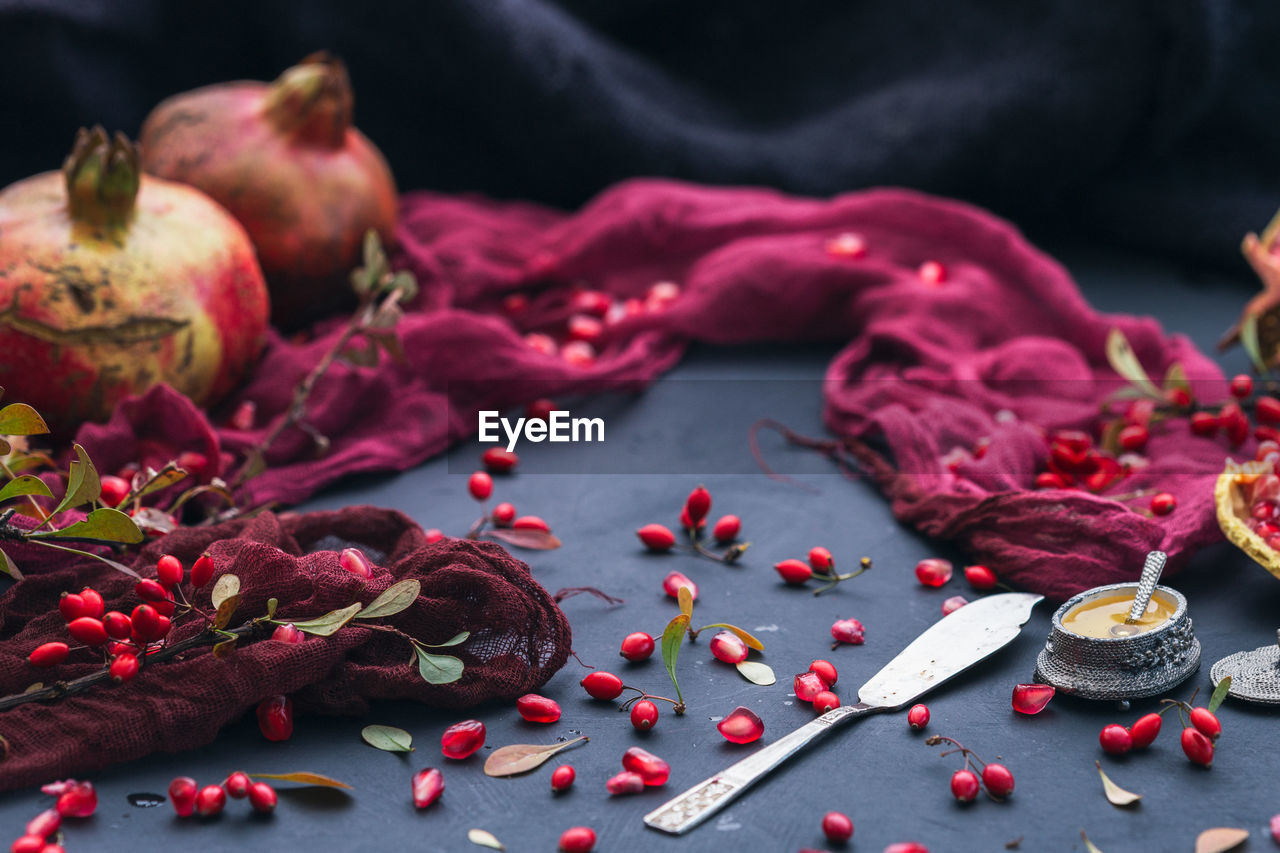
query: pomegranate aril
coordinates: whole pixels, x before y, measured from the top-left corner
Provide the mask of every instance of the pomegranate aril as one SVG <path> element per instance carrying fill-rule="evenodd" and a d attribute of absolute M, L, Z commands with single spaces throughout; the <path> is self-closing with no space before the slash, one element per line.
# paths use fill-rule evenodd
<path fill-rule="evenodd" d="M 182 562 L 174 555 L 163 555 L 157 563 L 157 579 L 164 587 L 172 587 L 181 583 L 184 575 L 184 568 Z"/>
<path fill-rule="evenodd" d="M 591 366 L 595 362 L 597 355 L 596 351 L 592 344 L 583 340 L 573 340 L 566 343 L 561 349 L 560 354 L 564 361 L 572 366 L 583 368 Z"/>
<path fill-rule="evenodd" d="M 560 792 L 566 790 L 573 785 L 577 773 L 571 765 L 563 765 L 556 768 L 551 775 L 550 785 L 553 792 Z"/>
<path fill-rule="evenodd" d="M 590 853 L 594 848 L 597 839 L 594 831 L 588 827 L 571 827 L 562 833 L 558 842 L 558 849 L 564 853 Z"/>
<path fill-rule="evenodd" d="M 824 248 L 827 254 L 833 257 L 853 259 L 859 259 L 865 257 L 867 253 L 867 248 L 865 240 L 861 235 L 851 232 L 845 232 L 830 239 L 825 243 Z"/>
<path fill-rule="evenodd" d="M 571 306 L 573 310 L 587 314 L 593 314 L 597 316 L 603 316 L 607 314 L 612 303 L 612 297 L 608 294 L 600 291 L 584 290 L 574 294 L 571 300 Z"/>
<path fill-rule="evenodd" d="M 835 666 L 827 660 L 814 660 L 810 666 L 809 671 L 818 675 L 828 687 L 834 686 L 838 680 L 838 672 Z"/>
<path fill-rule="evenodd" d="M 443 732 L 441 739 L 442 754 L 447 758 L 461 760 L 470 756 L 482 747 L 485 741 L 486 731 L 484 724 L 477 720 L 466 720 L 450 726 Z"/>
<path fill-rule="evenodd" d="M 1013 710 L 1020 713 L 1030 715 L 1038 714 L 1045 708 L 1056 693 L 1056 688 L 1050 685 L 1040 684 L 1018 684 L 1013 688 L 1012 699 Z"/>
<path fill-rule="evenodd" d="M 928 707 L 922 704 L 916 704 L 909 709 L 907 719 L 909 724 L 912 729 L 918 731 L 924 729 L 929 723 L 931 716 Z"/>
<path fill-rule="evenodd" d="M 814 572 L 824 574 L 830 573 L 834 567 L 834 559 L 830 551 L 824 547 L 818 546 L 811 549 L 808 555 L 808 561 L 811 568 Z"/>
<path fill-rule="evenodd" d="M 1195 412 L 1190 417 L 1189 424 L 1191 432 L 1196 435 L 1206 437 L 1213 436 L 1217 432 L 1219 425 L 1219 420 L 1214 414 L 1207 412 Z"/>
<path fill-rule="evenodd" d="M 1270 396 L 1263 396 L 1258 398 L 1255 404 L 1255 415 L 1259 423 L 1267 425 L 1273 425 L 1280 424 L 1280 400 Z"/>
<path fill-rule="evenodd" d="M 817 695 L 827 690 L 828 686 L 818 674 L 811 671 L 794 676 L 793 687 L 796 697 L 800 700 L 806 702 L 812 702 Z"/>
<path fill-rule="evenodd" d="M 966 605 L 969 602 L 962 596 L 957 595 L 948 598 L 941 604 L 941 612 L 943 616 L 947 616 Z"/>
<path fill-rule="evenodd" d="M 936 261 L 927 261 L 920 265 L 917 272 L 921 281 L 927 284 L 936 285 L 940 284 L 946 281 L 947 277 L 947 273 L 946 269 L 943 265 Z"/>
<path fill-rule="evenodd" d="M 965 566 L 964 572 L 966 580 L 976 591 L 988 591 L 995 588 L 998 582 L 996 575 L 990 568 L 982 565 Z"/>
<path fill-rule="evenodd" d="M 567 335 L 571 341 L 583 341 L 589 343 L 597 343 L 603 335 L 604 329 L 603 323 L 597 318 L 584 315 L 574 315 L 567 320 Z"/>
<path fill-rule="evenodd" d="M 606 671 L 598 670 L 590 673 L 581 680 L 580 684 L 592 698 L 603 700 L 611 700 L 617 698 L 623 690 L 623 681 L 615 675 Z"/>
<path fill-rule="evenodd" d="M 1151 745 L 1157 737 L 1161 729 L 1162 723 L 1161 714 L 1151 713 L 1139 718 L 1130 728 L 1133 749 L 1143 749 Z"/>
<path fill-rule="evenodd" d="M 623 771 L 607 780 L 606 788 L 611 795 L 625 795 L 637 793 L 644 790 L 645 784 L 643 778 L 637 773 L 629 771 Z"/>
<path fill-rule="evenodd" d="M 441 530 L 434 528 L 425 530 L 424 537 L 427 544 L 433 544 L 438 542 L 445 538 L 444 534 Z"/>
<path fill-rule="evenodd" d="M 278 802 L 277 792 L 268 784 L 261 781 L 251 784 L 248 790 L 248 798 L 250 806 L 258 813 L 267 814 L 274 811 Z"/>
<path fill-rule="evenodd" d="M 485 450 L 482 456 L 482 464 L 489 471 L 495 473 L 507 473 L 516 467 L 519 461 L 518 455 L 512 451 L 502 447 L 493 447 Z"/>
<path fill-rule="evenodd" d="M 1252 394 L 1254 385 L 1253 380 L 1248 374 L 1238 374 L 1231 379 L 1229 389 L 1232 396 L 1238 399 L 1244 399 L 1248 397 Z"/>
<path fill-rule="evenodd" d="M 1068 483 L 1066 479 L 1058 473 L 1050 472 L 1041 472 L 1035 477 L 1034 484 L 1036 489 L 1062 489 L 1067 487 Z"/>
<path fill-rule="evenodd" d="M 836 621 L 831 628 L 831 635 L 837 644 L 851 644 L 858 645 L 863 644 L 865 637 L 865 628 L 859 620 L 851 618 Z"/>
<path fill-rule="evenodd" d="M 662 583 L 663 590 L 671 598 L 678 598 L 678 590 L 682 587 L 688 588 L 691 595 L 692 600 L 696 601 L 698 597 L 698 587 L 693 581 L 683 574 L 677 571 L 672 571 L 665 576 Z"/>
<path fill-rule="evenodd" d="M 1120 724 L 1110 724 L 1103 727 L 1099 735 L 1100 745 L 1104 752 L 1111 755 L 1122 755 L 1128 753 L 1133 748 L 1133 740 L 1130 731 Z"/>
<path fill-rule="evenodd" d="M 655 703 L 647 699 L 635 702 L 630 711 L 630 721 L 634 728 L 640 731 L 647 731 L 652 729 L 656 724 L 659 718 L 659 711 Z"/>
<path fill-rule="evenodd" d="M 1211 740 L 1215 740 L 1220 736 L 1222 729 L 1220 722 L 1214 713 L 1203 707 L 1194 707 L 1187 716 L 1191 724 L 1199 731 Z"/>
<path fill-rule="evenodd" d="M 273 632 L 270 639 L 273 641 L 286 644 L 296 644 L 305 641 L 305 634 L 302 630 L 297 628 L 291 623 L 287 623 L 278 626 Z"/>
<path fill-rule="evenodd" d="M 83 818 L 91 816 L 96 810 L 98 802 L 96 791 L 90 782 L 84 781 L 67 780 L 66 788 L 58 797 L 55 807 L 58 813 L 63 817 Z"/>
<path fill-rule="evenodd" d="M 725 630 L 717 633 L 709 642 L 709 647 L 714 657 L 726 663 L 733 664 L 746 660 L 749 650 L 745 642 L 738 636 L 732 632 Z"/>
<path fill-rule="evenodd" d="M 635 632 L 626 636 L 621 644 L 620 654 L 629 661 L 639 661 L 647 659 L 653 654 L 656 646 L 654 638 L 646 632 Z"/>
<path fill-rule="evenodd" d="M 547 522 L 537 516 L 531 516 L 517 517 L 512 524 L 513 529 L 535 530 L 546 533 L 549 533 L 551 529 Z"/>
<path fill-rule="evenodd" d="M 250 786 L 252 785 L 252 781 L 248 775 L 242 771 L 235 771 L 229 775 L 223 783 L 223 787 L 226 791 L 229 797 L 236 799 L 242 799 L 248 796 Z"/>
<path fill-rule="evenodd" d="M 84 611 L 82 615 L 97 619 L 102 617 L 105 610 L 104 600 L 100 594 L 92 588 L 86 587 L 79 594 L 84 606 Z"/>
<path fill-rule="evenodd" d="M 139 668 L 138 658 L 133 654 L 126 653 L 118 656 L 112 661 L 109 667 L 109 677 L 119 685 L 132 680 L 137 675 Z"/>
<path fill-rule="evenodd" d="M 744 744 L 756 741 L 764 734 L 764 724 L 760 717 L 747 708 L 739 706 L 723 719 L 717 723 L 717 729 L 725 739 L 733 743 Z"/>
<path fill-rule="evenodd" d="M 1148 427 L 1141 425 L 1131 425 L 1121 429 L 1118 438 L 1119 447 L 1128 451 L 1140 451 L 1145 448 L 1150 438 Z"/>
<path fill-rule="evenodd" d="M 637 529 L 636 534 L 645 547 L 652 551 L 663 552 L 670 550 L 675 545 L 675 537 L 671 530 L 660 524 L 652 523 Z"/>
<path fill-rule="evenodd" d="M 951 579 L 953 572 L 953 567 L 950 561 L 938 558 L 930 558 L 918 562 L 915 571 L 917 579 L 922 585 L 935 588 L 943 586 Z"/>
<path fill-rule="evenodd" d="M 956 800 L 963 803 L 969 803 L 976 799 L 980 791 L 980 782 L 978 776 L 972 771 L 968 769 L 956 770 L 951 779 L 950 788 L 952 793 Z"/>
<path fill-rule="evenodd" d="M 1183 728 L 1181 736 L 1181 746 L 1188 759 L 1196 764 L 1207 767 L 1211 766 L 1214 756 L 1214 744 L 1210 739 L 1197 729 L 1193 727 Z"/>
<path fill-rule="evenodd" d="M 46 809 L 40 813 L 26 824 L 25 835 L 42 838 L 46 838 L 54 834 L 61 827 L 62 817 L 56 809 Z"/>
<path fill-rule="evenodd" d="M 194 813 L 196 797 L 198 790 L 197 781 L 189 777 L 177 777 L 170 784 L 168 790 L 169 799 L 177 815 L 181 817 L 189 817 Z"/>
<path fill-rule="evenodd" d="M 68 631 L 73 638 L 79 642 L 89 646 L 97 646 L 105 644 L 109 638 L 101 619 L 90 617 L 81 617 L 71 621 L 68 625 Z"/>
<path fill-rule="evenodd" d="M 496 505 L 491 513 L 491 519 L 496 527 L 510 527 L 513 523 L 516 517 L 516 509 L 512 503 L 504 502 Z"/>
<path fill-rule="evenodd" d="M 666 783 L 670 774 L 669 764 L 664 760 L 642 748 L 633 746 L 627 749 L 622 756 L 622 765 L 625 770 L 638 774 L 646 786 L 660 786 Z"/>
<path fill-rule="evenodd" d="M 854 827 L 850 818 L 842 813 L 833 811 L 826 813 L 821 822 L 821 829 L 826 838 L 834 844 L 843 844 L 851 838 L 854 832 Z"/>
<path fill-rule="evenodd" d="M 517 710 L 524 720 L 535 723 L 547 724 L 557 722 L 561 717 L 562 712 L 559 704 L 553 700 L 537 694 L 527 694 L 516 699 Z"/>
<path fill-rule="evenodd" d="M 716 541 L 722 544 L 726 544 L 733 541 L 737 537 L 741 530 L 741 520 L 735 515 L 725 515 L 718 520 L 713 527 L 712 534 Z"/>
<path fill-rule="evenodd" d="M 1177 502 L 1175 496 L 1169 493 L 1160 493 L 1152 497 L 1150 505 L 1151 512 L 1155 515 L 1160 516 L 1169 515 L 1176 507 Z"/>
<path fill-rule="evenodd" d="M 212 558 L 208 554 L 202 555 L 193 563 L 190 574 L 190 580 L 192 585 L 196 588 L 200 588 L 207 584 L 212 578 L 215 568 Z"/>
<path fill-rule="evenodd" d="M 42 667 L 50 667 L 62 663 L 67 657 L 69 653 L 69 647 L 66 643 L 54 641 L 42 644 L 34 649 L 27 658 L 33 666 Z"/>
<path fill-rule="evenodd" d="M 775 564 L 774 568 L 785 583 L 795 585 L 802 585 L 811 579 L 813 574 L 812 568 L 806 563 L 797 559 L 787 559 Z"/>
<path fill-rule="evenodd" d="M 990 794 L 1001 799 L 1008 796 L 1014 791 L 1014 779 L 1012 774 L 1005 766 L 995 763 L 989 763 L 982 770 L 982 781 Z"/>
<path fill-rule="evenodd" d="M 837 695 L 830 691 L 825 690 L 818 693 L 814 698 L 812 703 L 815 711 L 822 714 L 841 706 L 841 702 Z"/>
<path fill-rule="evenodd" d="M 363 552 L 355 548 L 347 548 L 340 551 L 339 562 L 342 568 L 352 575 L 364 579 L 370 579 L 373 575 L 373 568 L 371 563 Z"/>
<path fill-rule="evenodd" d="M 293 703 L 289 697 L 282 695 L 276 695 L 262 700 L 257 707 L 256 714 L 260 730 L 264 737 L 269 741 L 278 742 L 286 740 L 291 737 L 293 729 Z"/>
<path fill-rule="evenodd" d="M 470 475 L 468 482 L 468 490 L 472 497 L 478 501 L 485 501 L 491 496 L 493 488 L 493 484 L 491 476 L 487 472 L 481 471 L 477 471 Z"/>
<path fill-rule="evenodd" d="M 415 807 L 420 809 L 428 807 L 438 800 L 444 789 L 443 775 L 439 769 L 429 768 L 418 772 L 412 779 L 412 797 Z"/>

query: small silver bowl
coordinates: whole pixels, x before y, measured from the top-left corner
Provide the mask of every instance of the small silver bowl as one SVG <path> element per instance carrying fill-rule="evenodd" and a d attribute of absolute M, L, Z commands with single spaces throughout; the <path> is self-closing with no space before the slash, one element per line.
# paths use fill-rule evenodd
<path fill-rule="evenodd" d="M 1119 593 L 1136 594 L 1137 583 L 1120 583 L 1090 589 L 1068 600 L 1054 613 L 1051 632 L 1037 661 L 1035 680 L 1052 685 L 1064 693 L 1095 700 L 1121 700 L 1142 698 L 1164 694 L 1193 674 L 1200 664 L 1201 645 L 1194 635 L 1185 597 L 1169 587 L 1157 586 L 1155 594 L 1175 603 L 1175 612 L 1165 623 L 1149 631 L 1126 637 L 1095 638 L 1081 635 L 1064 628 L 1062 620 L 1067 613 L 1078 605 L 1098 597 Z"/>

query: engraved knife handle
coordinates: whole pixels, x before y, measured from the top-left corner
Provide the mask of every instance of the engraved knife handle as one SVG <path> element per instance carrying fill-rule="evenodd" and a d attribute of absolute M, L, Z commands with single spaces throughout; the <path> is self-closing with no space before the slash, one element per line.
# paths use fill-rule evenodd
<path fill-rule="evenodd" d="M 645 816 L 643 821 L 652 828 L 678 835 L 690 830 L 724 807 L 753 784 L 808 744 L 838 725 L 879 709 L 861 703 L 833 709 L 686 791 Z"/>

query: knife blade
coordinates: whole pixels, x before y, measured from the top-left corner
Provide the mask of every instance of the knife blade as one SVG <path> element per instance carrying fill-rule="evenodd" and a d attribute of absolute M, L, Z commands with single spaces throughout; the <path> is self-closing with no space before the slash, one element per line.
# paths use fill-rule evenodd
<path fill-rule="evenodd" d="M 788 758 L 835 727 L 868 714 L 899 709 L 996 652 L 1015 638 L 1042 596 L 1025 593 L 1006 593 L 983 597 L 951 613 L 926 630 L 858 690 L 859 703 L 835 708 L 683 793 L 646 815 L 643 820 L 649 827 L 673 834 L 683 834 L 717 812 Z"/>

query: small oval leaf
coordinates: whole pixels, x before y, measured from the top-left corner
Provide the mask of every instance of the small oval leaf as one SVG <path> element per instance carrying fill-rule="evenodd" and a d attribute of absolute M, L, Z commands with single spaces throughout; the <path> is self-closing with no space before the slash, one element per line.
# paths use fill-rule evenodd
<path fill-rule="evenodd" d="M 0 410 L 0 435 L 32 435 L 47 434 L 49 430 L 45 422 L 36 410 L 27 404 L 13 403 Z"/>
<path fill-rule="evenodd" d="M 727 630 L 736 635 L 750 648 L 757 651 L 764 652 L 764 645 L 759 639 L 745 630 L 737 626 L 725 623 L 712 623 L 699 629 L 699 633 L 707 628 L 715 627 Z"/>
<path fill-rule="evenodd" d="M 234 574 L 228 573 L 222 575 L 215 584 L 211 593 L 211 604 L 215 609 L 219 609 L 225 600 L 238 595 L 241 586 L 240 579 Z"/>
<path fill-rule="evenodd" d="M 266 618 L 270 619 L 274 616 L 278 606 L 278 599 L 273 597 L 267 600 L 266 605 Z"/>
<path fill-rule="evenodd" d="M 33 535 L 38 537 L 51 539 L 66 538 L 91 539 L 132 544 L 140 542 L 145 538 L 143 532 L 129 516 L 113 508 L 100 508 L 92 511 L 83 519 L 65 527 Z"/>
<path fill-rule="evenodd" d="M 405 730 L 395 727 L 380 725 L 370 725 L 362 729 L 361 735 L 365 742 L 378 749 L 390 752 L 405 753 L 414 751 L 412 744 L 412 736 Z"/>
<path fill-rule="evenodd" d="M 776 677 L 771 667 L 759 661 L 743 660 L 736 665 L 738 672 L 747 680 L 757 685 L 768 686 L 776 683 Z"/>
<path fill-rule="evenodd" d="M 358 602 L 339 610 L 332 611 L 314 619 L 293 622 L 295 627 L 307 633 L 317 636 L 331 636 L 348 623 L 361 610 L 363 605 Z"/>
<path fill-rule="evenodd" d="M 28 495 L 37 495 L 52 498 L 53 494 L 45 483 L 37 477 L 30 475 L 22 475 L 5 484 L 0 490 L 0 502 L 6 501 L 16 497 Z"/>
<path fill-rule="evenodd" d="M 23 575 L 17 567 L 3 550 L 0 550 L 0 572 L 7 575 L 15 580 L 23 580 Z"/>
<path fill-rule="evenodd" d="M 431 648 L 439 648 L 455 646 L 460 644 L 468 639 L 470 635 L 470 631 L 463 631 L 442 643 L 436 644 L 422 643 L 421 645 Z"/>
<path fill-rule="evenodd" d="M 464 664 L 459 658 L 447 655 L 437 655 L 426 652 L 423 648 L 415 644 L 415 649 L 417 654 L 419 671 L 422 678 L 430 684 L 446 684 L 454 682 L 460 679 L 464 671 Z"/>
<path fill-rule="evenodd" d="M 560 540 L 552 534 L 541 530 L 525 529 L 495 529 L 487 532 L 487 535 L 513 546 L 532 550 L 549 550 L 559 548 L 561 544 Z"/>
<path fill-rule="evenodd" d="M 225 659 L 234 653 L 237 644 L 237 640 L 235 637 L 216 644 L 212 648 L 212 653 L 215 659 Z"/>
<path fill-rule="evenodd" d="M 240 596 L 236 594 L 228 597 L 221 601 L 218 606 L 214 617 L 213 626 L 215 629 L 220 630 L 225 628 L 238 607 L 240 600 Z"/>
<path fill-rule="evenodd" d="M 1195 853 L 1224 853 L 1237 847 L 1248 839 L 1250 834 L 1247 829 L 1219 827 L 1203 831 L 1197 838 L 1195 846 Z"/>
<path fill-rule="evenodd" d="M 1127 807 L 1140 801 L 1142 796 L 1122 788 L 1109 778 L 1102 769 L 1099 761 L 1095 761 L 1095 765 L 1101 778 L 1107 800 L 1112 804 L 1118 807 Z"/>
<path fill-rule="evenodd" d="M 269 773 L 255 773 L 249 774 L 253 779 L 270 779 L 307 785 L 348 790 L 352 790 L 352 786 L 321 774 L 303 771 L 296 772 L 275 774 Z"/>
<path fill-rule="evenodd" d="M 506 851 L 505 846 L 491 833 L 482 829 L 471 829 L 468 833 L 468 840 L 475 845 L 501 851 Z"/>
<path fill-rule="evenodd" d="M 1232 677 L 1228 675 L 1223 678 L 1216 686 L 1207 707 L 1210 712 L 1216 712 L 1230 692 L 1232 681 Z"/>
<path fill-rule="evenodd" d="M 693 611 L 693 600 L 691 590 L 685 585 L 681 585 L 677 590 L 677 598 L 680 612 L 691 618 Z"/>
<path fill-rule="evenodd" d="M 1083 830 L 1079 831 L 1085 847 L 1086 853 L 1103 853 L 1096 845 L 1094 845 Z"/>
<path fill-rule="evenodd" d="M 484 767 L 485 774 L 494 777 L 502 777 L 520 774 L 534 769 L 559 752 L 579 743 L 585 743 L 590 739 L 584 735 L 564 742 L 548 745 L 518 744 L 502 747 L 494 751 L 486 760 Z"/>
<path fill-rule="evenodd" d="M 421 589 L 421 582 L 415 579 L 410 579 L 397 582 L 389 587 L 360 612 L 356 618 L 367 619 L 383 617 L 399 613 L 411 606 L 418 597 Z"/>

